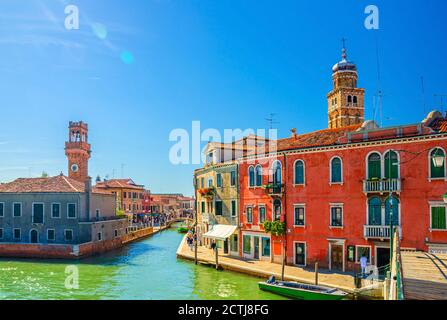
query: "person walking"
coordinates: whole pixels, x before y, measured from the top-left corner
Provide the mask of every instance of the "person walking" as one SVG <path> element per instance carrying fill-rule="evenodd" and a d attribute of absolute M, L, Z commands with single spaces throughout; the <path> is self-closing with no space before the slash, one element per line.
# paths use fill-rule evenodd
<path fill-rule="evenodd" d="M 361 273 L 362 277 L 364 277 L 366 272 L 366 268 L 367 266 L 368 260 L 365 254 L 362 254 L 361 258 L 360 259 Z"/>

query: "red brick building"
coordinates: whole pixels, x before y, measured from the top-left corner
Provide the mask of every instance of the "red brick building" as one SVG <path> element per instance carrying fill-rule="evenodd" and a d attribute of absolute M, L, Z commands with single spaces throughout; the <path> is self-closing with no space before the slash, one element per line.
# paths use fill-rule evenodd
<path fill-rule="evenodd" d="M 286 249 L 288 265 L 307 266 L 319 262 L 320 266 L 335 270 L 358 270 L 358 259 L 364 254 L 371 264 L 381 267 L 389 263 L 390 231 L 390 221 L 399 229 L 402 247 L 423 250 L 447 251 L 446 205 L 442 199 L 447 190 L 446 166 L 447 134 L 447 119 L 438 112 L 432 112 L 420 123 L 379 129 L 373 121 L 364 122 L 363 89 L 357 89 L 357 70 L 355 65 L 347 61 L 344 51 L 343 60 L 333 67 L 334 88 L 328 96 L 329 129 L 299 135 L 293 128 L 291 137 L 277 140 L 275 146 L 270 141 L 271 152 L 246 156 L 240 160 L 240 255 L 254 259 L 270 259 L 280 263 L 282 254 L 282 238 L 273 237 L 263 231 L 263 221 L 278 219 L 286 223 Z"/>

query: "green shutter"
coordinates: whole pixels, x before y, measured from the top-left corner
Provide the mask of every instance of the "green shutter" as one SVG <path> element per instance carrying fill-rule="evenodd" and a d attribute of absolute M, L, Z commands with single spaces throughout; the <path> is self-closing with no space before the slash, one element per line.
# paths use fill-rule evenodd
<path fill-rule="evenodd" d="M 381 177 L 381 167 L 380 158 L 377 162 L 377 160 L 369 160 L 368 163 L 368 178 L 371 179 L 375 178 L 380 179 Z"/>
<path fill-rule="evenodd" d="M 385 161 L 384 166 L 385 164 L 385 178 L 397 179 L 398 177 L 398 163 L 397 154 L 394 152 L 392 152 L 391 159 L 391 165 L 390 162 L 390 153 L 387 153 L 385 157 Z M 389 173 L 391 167 L 391 177 Z"/>
<path fill-rule="evenodd" d="M 447 229 L 446 220 L 446 208 L 444 207 L 432 207 L 432 229 L 436 229 L 443 230 Z"/>
<path fill-rule="evenodd" d="M 432 158 L 430 159 L 431 167 L 431 178 L 444 178 L 445 166 L 445 162 L 442 167 L 435 167 L 434 163 L 433 162 Z"/>
<path fill-rule="evenodd" d="M 342 176 L 341 169 L 342 171 L 341 164 L 341 160 L 337 158 L 336 158 L 332 160 L 331 165 L 331 175 L 332 173 L 331 182 L 333 183 L 337 183 L 342 182 L 342 179 L 341 174 Z"/>

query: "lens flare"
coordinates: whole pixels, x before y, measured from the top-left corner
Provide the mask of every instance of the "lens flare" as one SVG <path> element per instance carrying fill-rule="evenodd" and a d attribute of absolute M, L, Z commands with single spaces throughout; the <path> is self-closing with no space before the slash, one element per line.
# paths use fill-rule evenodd
<path fill-rule="evenodd" d="M 129 65 L 133 63 L 134 57 L 131 52 L 127 51 L 123 51 L 120 56 L 123 63 Z"/>
<path fill-rule="evenodd" d="M 107 38 L 108 32 L 106 26 L 102 24 L 98 23 L 93 23 L 91 26 L 94 33 L 99 39 L 104 40 Z"/>

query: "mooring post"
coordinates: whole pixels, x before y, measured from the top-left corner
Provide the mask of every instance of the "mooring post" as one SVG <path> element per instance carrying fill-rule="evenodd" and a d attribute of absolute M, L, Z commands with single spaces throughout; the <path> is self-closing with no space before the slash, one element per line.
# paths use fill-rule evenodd
<path fill-rule="evenodd" d="M 218 250 L 217 241 L 215 241 L 215 252 L 216 266 L 216 270 L 218 270 Z"/>
<path fill-rule="evenodd" d="M 318 262 L 315 262 L 315 285 L 318 285 Z"/>

